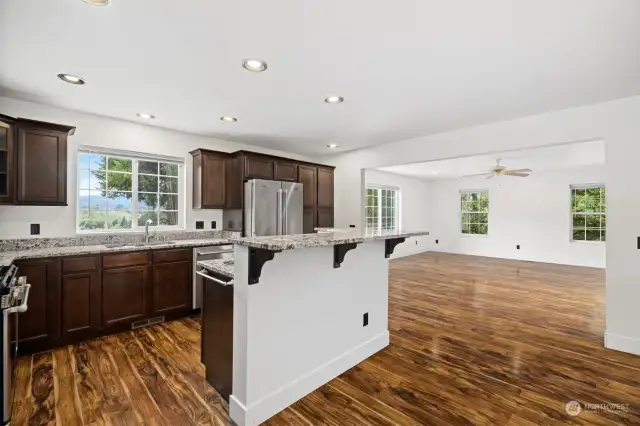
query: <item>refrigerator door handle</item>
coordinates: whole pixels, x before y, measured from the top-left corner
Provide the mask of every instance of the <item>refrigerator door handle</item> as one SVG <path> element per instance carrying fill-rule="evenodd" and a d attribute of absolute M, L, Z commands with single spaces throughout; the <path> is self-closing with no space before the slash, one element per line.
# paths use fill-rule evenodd
<path fill-rule="evenodd" d="M 282 235 L 283 233 L 282 222 L 282 189 L 278 189 L 277 193 L 277 197 L 276 222 L 276 231 L 277 235 Z"/>
<path fill-rule="evenodd" d="M 282 226 L 283 230 L 283 234 L 286 235 L 288 234 L 288 191 L 286 190 L 282 190 L 283 192 L 282 208 L 283 214 Z"/>

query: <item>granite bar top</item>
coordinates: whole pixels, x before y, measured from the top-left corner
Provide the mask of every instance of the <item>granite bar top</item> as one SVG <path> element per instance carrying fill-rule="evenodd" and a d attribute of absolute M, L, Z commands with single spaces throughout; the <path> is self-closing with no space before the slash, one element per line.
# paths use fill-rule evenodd
<path fill-rule="evenodd" d="M 34 259 L 64 256 L 83 255 L 91 255 L 109 253 L 140 251 L 163 249 L 180 248 L 188 248 L 215 245 L 229 244 L 229 238 L 197 238 L 195 239 L 188 239 L 167 241 L 162 244 L 146 245 L 141 245 L 140 242 L 122 243 L 127 245 L 113 247 L 103 244 L 71 246 L 54 246 L 39 248 L 30 248 L 12 251 L 0 251 L 0 266 L 6 266 L 17 260 Z"/>
<path fill-rule="evenodd" d="M 212 260 L 205 260 L 197 262 L 197 266 L 202 268 L 207 271 L 225 276 L 234 279 L 234 273 L 235 265 L 233 259 L 214 259 Z"/>
<path fill-rule="evenodd" d="M 353 229 L 341 228 L 325 227 L 322 227 L 318 228 L 314 228 L 315 233 L 324 233 L 343 232 L 351 232 L 355 230 Z"/>
<path fill-rule="evenodd" d="M 339 231 L 323 233 L 288 235 L 257 237 L 234 237 L 230 238 L 230 242 L 240 245 L 255 248 L 272 251 L 279 251 L 344 244 L 353 243 L 361 243 L 367 241 L 382 240 L 400 238 L 405 238 L 423 235 L 429 235 L 428 231 L 381 230 L 375 229 L 357 230 L 353 229 L 348 231 Z"/>

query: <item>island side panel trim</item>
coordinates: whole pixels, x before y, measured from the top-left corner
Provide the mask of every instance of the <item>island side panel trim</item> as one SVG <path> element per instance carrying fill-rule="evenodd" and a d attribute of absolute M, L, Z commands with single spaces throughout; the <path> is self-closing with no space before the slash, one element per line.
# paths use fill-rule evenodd
<path fill-rule="evenodd" d="M 236 273 L 235 286 L 233 389 L 230 405 L 231 418 L 238 424 L 259 424 L 308 393 L 384 347 L 388 344 L 388 260 L 384 258 L 385 241 L 370 241 L 358 245 L 357 249 L 349 252 L 348 259 L 338 268 L 333 268 L 334 248 L 330 246 L 284 251 L 265 264 L 259 285 L 249 285 L 247 273 L 248 251 L 246 247 L 236 246 Z M 362 317 L 368 312 L 369 324 L 363 328 Z"/>

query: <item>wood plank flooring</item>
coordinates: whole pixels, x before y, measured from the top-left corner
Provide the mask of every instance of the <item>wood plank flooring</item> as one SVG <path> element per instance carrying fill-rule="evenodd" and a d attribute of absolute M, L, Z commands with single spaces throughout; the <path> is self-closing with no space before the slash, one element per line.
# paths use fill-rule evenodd
<path fill-rule="evenodd" d="M 604 349 L 604 270 L 436 253 L 428 253 L 391 261 L 389 314 L 390 346 L 299 401 L 266 422 L 270 425 L 533 425 L 570 423 L 587 425 L 640 424 L 640 357 Z M 227 406 L 204 379 L 204 370 L 199 361 L 199 322 L 192 317 L 19 359 L 12 425 L 190 425 L 228 425 Z M 583 411 L 576 417 L 567 416 L 565 404 L 573 399 L 580 402 L 629 404 L 628 411 Z"/>

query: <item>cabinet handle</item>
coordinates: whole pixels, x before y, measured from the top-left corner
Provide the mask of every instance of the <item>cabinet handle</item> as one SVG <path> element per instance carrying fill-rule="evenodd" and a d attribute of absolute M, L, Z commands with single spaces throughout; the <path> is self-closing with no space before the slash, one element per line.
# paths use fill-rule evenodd
<path fill-rule="evenodd" d="M 221 285 L 226 286 L 231 286 L 234 284 L 230 282 L 226 282 L 210 276 L 202 272 L 198 271 L 196 271 L 196 274 L 201 276 L 206 279 L 208 279 Z"/>

